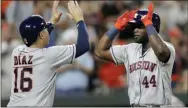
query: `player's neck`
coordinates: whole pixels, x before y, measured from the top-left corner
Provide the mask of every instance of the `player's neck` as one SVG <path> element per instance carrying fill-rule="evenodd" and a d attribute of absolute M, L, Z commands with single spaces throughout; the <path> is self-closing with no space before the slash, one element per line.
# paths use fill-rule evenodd
<path fill-rule="evenodd" d="M 30 48 L 44 48 L 44 46 L 43 45 L 38 43 L 35 43 L 31 45 Z"/>
<path fill-rule="evenodd" d="M 148 49 L 150 46 L 148 42 L 144 42 L 146 43 L 142 43 L 142 48 L 144 49 Z"/>
<path fill-rule="evenodd" d="M 147 51 L 149 47 L 150 47 L 149 42 L 144 42 L 146 43 L 142 43 L 142 54 L 146 53 L 144 52 Z"/>

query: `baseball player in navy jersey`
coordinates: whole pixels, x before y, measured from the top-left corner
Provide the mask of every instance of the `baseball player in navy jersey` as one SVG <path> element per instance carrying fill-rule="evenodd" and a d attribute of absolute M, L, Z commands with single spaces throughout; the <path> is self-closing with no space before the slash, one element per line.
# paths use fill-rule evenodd
<path fill-rule="evenodd" d="M 152 106 L 156 107 L 159 106 L 171 105 L 171 98 L 172 94 L 171 89 L 171 79 L 172 69 L 175 57 L 175 50 L 173 45 L 163 40 L 158 33 L 160 29 L 160 19 L 159 15 L 153 12 L 153 3 L 149 3 L 148 10 L 136 10 L 128 11 L 118 18 L 116 24 L 115 22 L 114 28 L 110 29 L 100 40 L 96 51 L 96 55 L 101 58 L 115 63 L 116 65 L 123 64 L 125 65 L 127 73 L 128 85 L 128 93 L 130 101 L 130 105 L 134 107 L 138 107 L 145 106 L 143 107 Z M 131 27 L 133 29 L 135 42 L 130 44 L 124 45 L 118 45 L 112 46 L 112 42 L 116 35 L 122 30 L 127 27 Z"/>
<path fill-rule="evenodd" d="M 89 50 L 88 33 L 84 21 L 82 12 L 77 2 L 78 1 L 70 1 L 68 4 L 69 13 L 67 15 L 77 23 L 78 35 L 77 43 L 72 45 L 58 46 L 54 46 L 46 48 L 45 47 L 49 42 L 49 34 L 59 20 L 62 13 L 58 12 L 57 8 L 59 1 L 54 1 L 52 12 L 52 16 L 50 20 L 50 23 L 46 23 L 43 18 L 39 15 L 33 15 L 24 20 L 20 25 L 19 30 L 22 38 L 25 45 L 19 46 L 13 50 L 11 58 L 12 60 L 11 69 L 12 67 L 12 86 L 10 100 L 7 106 L 52 106 L 54 98 L 55 90 L 55 81 L 57 73 L 55 70 L 60 66 L 66 64 L 71 64 L 75 58 L 80 56 Z"/>

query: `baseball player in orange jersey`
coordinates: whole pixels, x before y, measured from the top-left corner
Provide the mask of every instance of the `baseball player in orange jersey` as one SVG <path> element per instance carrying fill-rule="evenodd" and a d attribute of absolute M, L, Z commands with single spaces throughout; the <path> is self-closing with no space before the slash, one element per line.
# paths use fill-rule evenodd
<path fill-rule="evenodd" d="M 127 74 L 128 89 L 128 93 L 130 101 L 130 105 L 134 107 L 138 107 L 145 106 L 143 107 L 152 106 L 156 107 L 159 106 L 171 105 L 171 98 L 172 94 L 171 89 L 171 79 L 172 69 L 175 57 L 175 50 L 173 45 L 163 40 L 158 33 L 160 28 L 160 16 L 153 12 L 153 3 L 149 3 L 148 10 L 136 10 L 128 11 L 118 18 L 116 24 L 115 22 L 114 28 L 110 29 L 100 40 L 96 51 L 95 52 L 97 56 L 103 59 L 113 62 L 117 65 L 124 64 L 126 68 Z M 124 45 L 118 45 L 112 46 L 112 42 L 116 35 L 122 30 L 127 27 L 131 27 L 134 33 L 135 43 Z"/>
<path fill-rule="evenodd" d="M 89 50 L 88 35 L 82 12 L 77 2 L 78 1 L 70 1 L 68 4 L 69 13 L 67 15 L 77 23 L 78 35 L 77 43 L 70 45 L 60 46 L 56 46 L 45 48 L 45 47 L 49 42 L 49 34 L 54 27 L 56 22 L 60 19 L 62 13 L 58 12 L 57 8 L 59 1 L 54 1 L 52 13 L 52 16 L 50 20 L 50 24 L 46 23 L 43 18 L 39 15 L 33 15 L 24 20 L 20 25 L 19 30 L 22 38 L 25 45 L 19 46 L 13 50 L 11 58 L 12 60 L 11 69 L 12 67 L 12 86 L 10 100 L 7 106 L 52 106 L 54 98 L 55 90 L 55 81 L 57 73 L 56 70 L 59 66 L 66 64 L 71 64 L 75 58 L 80 56 Z"/>

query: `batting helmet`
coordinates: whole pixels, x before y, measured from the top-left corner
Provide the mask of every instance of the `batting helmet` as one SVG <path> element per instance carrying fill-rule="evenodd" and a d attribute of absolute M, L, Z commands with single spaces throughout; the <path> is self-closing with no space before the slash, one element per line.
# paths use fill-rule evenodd
<path fill-rule="evenodd" d="M 19 31 L 24 42 L 27 46 L 29 46 L 33 44 L 37 39 L 40 32 L 46 28 L 47 28 L 47 26 L 45 21 L 42 16 L 38 15 L 33 15 L 27 18 L 20 24 Z"/>
<path fill-rule="evenodd" d="M 142 21 L 141 20 L 142 16 L 147 15 L 148 11 L 146 10 L 138 10 L 136 14 L 135 15 L 133 20 L 128 23 L 141 24 L 142 24 Z M 153 12 L 152 21 L 153 25 L 155 28 L 158 33 L 160 30 L 160 18 L 158 14 L 154 13 Z"/>

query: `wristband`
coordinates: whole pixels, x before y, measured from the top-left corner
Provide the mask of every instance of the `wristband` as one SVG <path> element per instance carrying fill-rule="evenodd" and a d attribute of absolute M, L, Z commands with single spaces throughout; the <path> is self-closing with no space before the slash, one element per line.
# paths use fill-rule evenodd
<path fill-rule="evenodd" d="M 47 29 L 49 33 L 50 34 L 55 27 L 55 25 L 51 23 L 48 22 L 47 25 Z"/>
<path fill-rule="evenodd" d="M 148 36 L 148 37 L 152 35 L 157 35 L 158 34 L 153 25 L 151 24 L 149 25 L 147 25 L 146 28 Z"/>
<path fill-rule="evenodd" d="M 109 38 L 111 40 L 113 40 L 119 32 L 119 30 L 114 27 L 113 28 L 109 30 L 106 34 Z"/>

